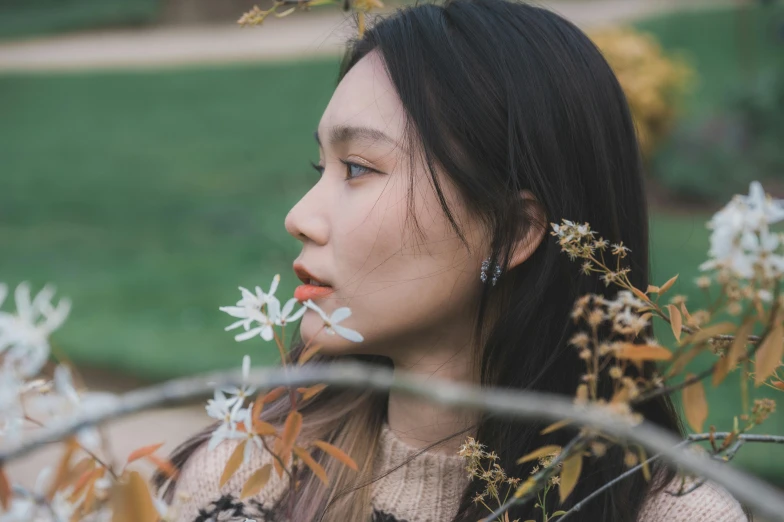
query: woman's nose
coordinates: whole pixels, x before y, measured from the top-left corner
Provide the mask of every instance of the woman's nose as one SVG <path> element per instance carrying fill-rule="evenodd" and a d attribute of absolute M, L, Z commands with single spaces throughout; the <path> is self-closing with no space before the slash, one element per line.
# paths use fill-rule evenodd
<path fill-rule="evenodd" d="M 319 203 L 320 199 L 317 196 L 316 192 L 317 184 L 290 210 L 285 219 L 285 227 L 289 234 L 302 242 L 311 241 L 317 244 L 322 245 L 326 244 L 328 237 L 328 222 L 323 208 Z M 324 198 L 321 198 L 321 202 L 324 203 Z"/>

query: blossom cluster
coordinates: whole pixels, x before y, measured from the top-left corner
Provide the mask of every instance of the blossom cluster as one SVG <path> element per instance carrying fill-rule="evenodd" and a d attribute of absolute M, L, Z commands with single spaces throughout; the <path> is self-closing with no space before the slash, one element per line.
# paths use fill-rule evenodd
<path fill-rule="evenodd" d="M 235 336 L 235 341 L 243 341 L 258 337 L 266 341 L 272 341 L 275 337 L 275 327 L 284 327 L 288 324 L 300 319 L 307 309 L 315 310 L 323 320 L 326 332 L 331 335 L 337 334 L 353 342 L 363 342 L 363 337 L 357 332 L 338 324 L 350 316 L 352 311 L 347 307 L 340 307 L 333 311 L 331 315 L 327 315 L 314 301 L 308 299 L 298 311 L 293 311 L 298 302 L 296 298 L 289 299 L 282 308 L 279 300 L 275 295 L 280 279 L 280 275 L 275 275 L 268 292 L 264 292 L 259 286 L 255 286 L 255 293 L 243 287 L 239 287 L 242 297 L 234 306 L 220 307 L 220 310 L 239 320 L 226 327 L 226 331 L 242 327 L 245 331 Z"/>

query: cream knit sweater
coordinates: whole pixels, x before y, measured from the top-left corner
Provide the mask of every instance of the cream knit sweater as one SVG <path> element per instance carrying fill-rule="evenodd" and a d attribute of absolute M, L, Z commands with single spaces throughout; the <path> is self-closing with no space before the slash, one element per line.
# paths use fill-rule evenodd
<path fill-rule="evenodd" d="M 258 522 L 275 520 L 275 515 L 269 509 L 286 488 L 287 482 L 273 472 L 270 481 L 256 497 L 240 502 L 239 497 L 242 486 L 254 471 L 271 460 L 270 454 L 257 452 L 249 465 L 245 465 L 219 490 L 218 485 L 223 469 L 237 442 L 225 441 L 212 451 L 208 451 L 205 443 L 196 451 L 183 468 L 175 493 L 175 499 L 180 505 L 177 522 L 254 521 Z M 426 452 L 372 484 L 373 522 L 435 522 L 448 521 L 458 508 L 461 494 L 468 481 L 464 459 L 456 455 L 432 452 Z M 707 483 L 685 496 L 673 496 L 666 491 L 646 501 L 638 522 L 741 522 L 747 519 L 740 505 L 726 490 L 712 483 Z M 382 434 L 380 449 L 376 458 L 378 474 L 390 469 L 421 451 L 403 442 L 385 424 Z"/>

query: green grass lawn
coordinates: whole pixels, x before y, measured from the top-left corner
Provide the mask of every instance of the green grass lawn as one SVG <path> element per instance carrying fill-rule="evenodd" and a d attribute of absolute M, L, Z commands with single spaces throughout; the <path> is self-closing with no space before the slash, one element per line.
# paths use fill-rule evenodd
<path fill-rule="evenodd" d="M 130 26 L 146 24 L 154 21 L 163 3 L 158 0 L 3 0 L 0 4 L 0 40 L 39 36 L 68 31 L 81 30 L 111 26 Z"/>
<path fill-rule="evenodd" d="M 27 279 L 37 288 L 50 281 L 75 302 L 71 317 L 55 338 L 57 346 L 78 363 L 120 371 L 148 379 L 160 379 L 238 365 L 243 354 L 250 352 L 258 364 L 278 358 L 272 346 L 256 343 L 237 344 L 222 328 L 231 321 L 216 308 L 237 301 L 237 285 L 267 285 L 276 272 L 283 274 L 280 296 L 291 295 L 296 280 L 289 266 L 300 246 L 282 227 L 286 212 L 316 179 L 307 161 L 318 157 L 312 133 L 331 94 L 337 72 L 336 60 L 299 63 L 153 72 L 0 76 L 0 249 L 0 279 L 12 285 Z M 653 214 L 652 225 L 654 282 L 661 283 L 675 273 L 682 274 L 673 291 L 690 295 L 690 303 L 700 303 L 692 281 L 707 249 L 706 216 L 672 216 Z M 776 465 L 784 455 L 780 447 L 750 445 L 741 452 L 737 462 L 780 482 L 784 479 Z M 740 409 L 736 374 L 725 389 L 708 392 L 712 406 L 710 421 L 723 430 Z M 777 413 L 765 431 L 784 433 L 784 417 Z"/>
<path fill-rule="evenodd" d="M 654 34 L 665 50 L 680 54 L 698 74 L 682 109 L 688 113 L 701 113 L 725 102 L 727 95 L 756 73 L 774 67 L 780 68 L 784 62 L 784 4 L 774 3 L 766 6 L 752 4 L 746 9 L 730 6 L 709 10 L 697 9 L 693 11 L 661 15 L 634 24 L 640 29 Z"/>

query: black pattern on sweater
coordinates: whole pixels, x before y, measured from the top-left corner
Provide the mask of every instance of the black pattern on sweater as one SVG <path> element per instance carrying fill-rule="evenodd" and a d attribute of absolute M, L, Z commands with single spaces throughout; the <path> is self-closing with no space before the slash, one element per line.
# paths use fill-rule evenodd
<path fill-rule="evenodd" d="M 265 507 L 258 501 L 251 499 L 247 503 L 239 500 L 233 495 L 228 494 L 222 496 L 217 500 L 209 504 L 207 508 L 200 509 L 198 515 L 193 522 L 243 522 L 250 520 L 255 522 L 279 520 L 274 510 Z M 372 515 L 371 522 L 408 522 L 382 511 L 374 510 Z"/>

